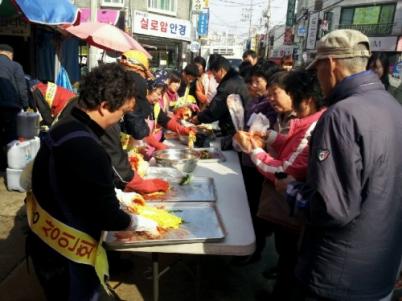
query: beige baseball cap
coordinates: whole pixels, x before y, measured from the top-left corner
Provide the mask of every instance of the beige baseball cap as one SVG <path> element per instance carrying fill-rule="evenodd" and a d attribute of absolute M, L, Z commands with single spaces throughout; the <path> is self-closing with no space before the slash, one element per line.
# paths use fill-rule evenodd
<path fill-rule="evenodd" d="M 370 46 L 368 37 L 359 31 L 355 30 L 347 29 L 343 29 L 339 30 L 335 30 L 322 37 L 317 43 L 316 47 L 317 51 L 315 59 L 308 65 L 306 69 L 310 69 L 320 60 L 331 57 L 334 58 L 370 57 Z M 358 45 L 363 43 L 367 45 L 367 50 L 358 49 Z"/>

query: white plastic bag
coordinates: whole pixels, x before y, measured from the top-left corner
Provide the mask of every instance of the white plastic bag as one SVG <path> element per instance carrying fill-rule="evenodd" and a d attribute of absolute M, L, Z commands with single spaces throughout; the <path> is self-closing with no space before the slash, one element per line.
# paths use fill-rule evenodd
<path fill-rule="evenodd" d="M 247 125 L 249 128 L 249 132 L 253 132 L 266 133 L 270 126 L 270 122 L 269 120 L 264 114 L 260 113 L 256 114 L 257 113 L 253 113 L 250 117 L 247 123 Z"/>
<path fill-rule="evenodd" d="M 243 130 L 244 126 L 244 110 L 242 102 L 240 95 L 236 94 L 230 94 L 227 98 L 226 100 L 227 106 L 231 116 L 232 121 L 236 130 L 236 131 Z"/>

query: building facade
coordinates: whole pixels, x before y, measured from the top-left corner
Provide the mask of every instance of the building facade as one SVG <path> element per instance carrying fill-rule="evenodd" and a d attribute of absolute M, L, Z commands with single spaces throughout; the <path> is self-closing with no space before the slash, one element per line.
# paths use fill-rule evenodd
<path fill-rule="evenodd" d="M 194 29 L 191 20 L 192 12 L 191 1 L 181 0 L 167 0 L 163 1 L 151 0 L 97 0 L 98 9 L 104 11 L 119 11 L 119 19 L 115 25 L 133 35 L 133 37 L 143 45 L 152 56 L 151 66 L 154 68 L 164 67 L 175 68 L 180 68 L 186 61 L 189 56 L 187 46 L 194 38 Z M 91 4 L 91 0 L 75 0 L 74 4 L 81 8 L 89 8 Z"/>

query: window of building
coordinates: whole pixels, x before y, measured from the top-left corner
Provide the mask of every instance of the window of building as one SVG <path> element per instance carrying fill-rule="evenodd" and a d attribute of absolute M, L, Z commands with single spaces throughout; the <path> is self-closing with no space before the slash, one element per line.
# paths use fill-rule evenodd
<path fill-rule="evenodd" d="M 381 11 L 380 16 L 379 23 L 393 23 L 395 9 L 395 5 L 393 4 L 389 4 L 387 5 L 383 5 Z"/>
<path fill-rule="evenodd" d="M 101 6 L 104 7 L 117 7 L 121 8 L 124 7 L 124 0 L 101 0 Z"/>
<path fill-rule="evenodd" d="M 346 25 L 353 24 L 353 20 L 354 8 L 343 8 L 341 14 L 340 24 Z"/>
<path fill-rule="evenodd" d="M 177 12 L 177 0 L 148 0 L 148 10 L 165 14 L 172 15 L 176 16 Z"/>
<path fill-rule="evenodd" d="M 395 4 L 385 4 L 383 5 L 379 5 L 356 7 L 346 7 L 342 8 L 341 15 L 340 24 L 344 25 L 348 25 L 353 24 L 353 25 L 374 24 L 378 24 L 393 23 L 394 14 L 395 10 Z"/>
<path fill-rule="evenodd" d="M 359 30 L 368 35 L 387 35 L 391 33 L 393 28 L 395 9 L 395 4 L 383 4 L 381 5 L 371 5 L 355 7 L 346 7 L 342 8 L 340 21 L 339 28 L 348 29 L 346 28 Z"/>

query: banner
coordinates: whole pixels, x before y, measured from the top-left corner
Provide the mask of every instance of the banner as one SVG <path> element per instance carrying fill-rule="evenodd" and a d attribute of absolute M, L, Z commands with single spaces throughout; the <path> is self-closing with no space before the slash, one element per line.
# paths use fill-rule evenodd
<path fill-rule="evenodd" d="M 142 11 L 134 10 L 133 17 L 133 32 L 139 34 L 182 40 L 189 41 L 191 40 L 191 25 L 190 21 L 182 19 L 168 17 L 156 14 L 147 13 Z"/>
<path fill-rule="evenodd" d="M 192 11 L 195 12 L 199 12 L 203 10 L 208 8 L 208 0 L 193 0 L 192 3 Z"/>
<path fill-rule="evenodd" d="M 199 14 L 198 25 L 198 33 L 200 36 L 204 36 L 208 35 L 209 16 L 209 10 L 204 10 Z"/>
<path fill-rule="evenodd" d="M 294 25 L 295 15 L 295 8 L 296 0 L 288 0 L 287 14 L 286 17 L 286 26 L 289 27 L 293 26 Z"/>
<path fill-rule="evenodd" d="M 308 34 L 307 37 L 306 49 L 312 50 L 315 49 L 317 37 L 319 16 L 319 12 L 317 12 L 312 14 L 311 13 L 309 20 Z"/>

